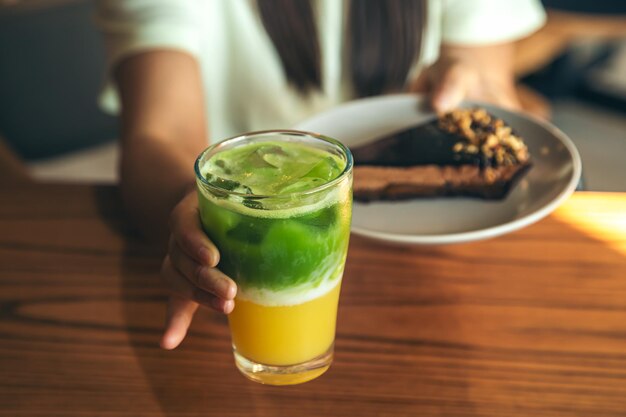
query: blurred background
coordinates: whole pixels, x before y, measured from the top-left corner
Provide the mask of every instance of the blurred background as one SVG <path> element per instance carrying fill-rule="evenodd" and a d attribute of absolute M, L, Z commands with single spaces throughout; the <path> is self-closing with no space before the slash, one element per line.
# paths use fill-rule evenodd
<path fill-rule="evenodd" d="M 47 181 L 115 183 L 117 179 L 117 119 L 102 113 L 97 104 L 97 98 L 104 80 L 104 53 L 101 38 L 93 23 L 94 0 L 0 0 L 0 142 L 0 176 L 32 177 Z M 573 139 L 580 151 L 583 160 L 585 189 L 600 191 L 626 191 L 626 0 L 544 0 L 549 16 L 547 25 L 532 36 L 519 42 L 516 63 L 521 93 L 528 109 L 546 115 Z M 18 161 L 25 161 L 24 169 Z"/>

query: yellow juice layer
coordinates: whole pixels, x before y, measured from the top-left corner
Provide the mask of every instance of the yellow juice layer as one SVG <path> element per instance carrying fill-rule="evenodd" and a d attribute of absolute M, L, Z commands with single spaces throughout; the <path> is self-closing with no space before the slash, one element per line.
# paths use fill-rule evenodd
<path fill-rule="evenodd" d="M 236 299 L 236 307 L 229 317 L 232 340 L 237 352 L 252 361 L 267 365 L 292 365 L 308 361 L 322 354 L 330 347 L 334 340 L 338 300 L 341 286 L 339 281 L 334 288 L 320 297 L 300 304 L 287 306 L 266 306 L 254 303 L 247 300 Z"/>

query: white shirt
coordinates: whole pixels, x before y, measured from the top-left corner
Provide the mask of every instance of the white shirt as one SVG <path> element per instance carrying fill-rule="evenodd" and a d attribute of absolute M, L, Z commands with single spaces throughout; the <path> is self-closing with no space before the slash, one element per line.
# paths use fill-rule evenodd
<path fill-rule="evenodd" d="M 348 71 L 342 67 L 342 52 L 344 25 L 344 2 L 340 0 L 318 0 L 314 3 L 320 40 L 322 75 L 322 91 L 304 98 L 288 83 L 279 57 L 263 26 L 253 0 L 99 0 L 96 19 L 105 36 L 109 67 L 113 67 L 122 58 L 151 49 L 175 49 L 191 53 L 200 63 L 204 86 L 209 132 L 212 141 L 217 141 L 248 131 L 268 129 L 289 128 L 313 114 L 352 98 L 350 83 L 345 82 Z M 462 45 L 476 45 L 505 42 L 523 37 L 538 29 L 545 22 L 545 14 L 539 0 L 428 0 L 427 26 L 424 34 L 421 54 L 410 75 L 415 76 L 421 68 L 432 63 L 437 59 L 441 42 Z M 113 84 L 109 82 L 101 98 L 102 108 L 114 113 L 119 111 L 119 104 Z"/>

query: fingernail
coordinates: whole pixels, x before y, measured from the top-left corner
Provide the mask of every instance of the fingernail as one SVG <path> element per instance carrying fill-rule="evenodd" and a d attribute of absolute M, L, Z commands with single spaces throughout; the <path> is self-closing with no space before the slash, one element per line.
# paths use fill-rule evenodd
<path fill-rule="evenodd" d="M 234 298 L 235 297 L 235 293 L 236 291 L 231 284 L 227 279 L 221 279 L 217 281 L 216 286 L 217 291 L 221 297 L 225 298 L 229 300 Z"/>
<path fill-rule="evenodd" d="M 226 295 L 226 299 L 230 299 L 231 300 L 235 298 L 237 293 L 237 286 L 233 284 L 230 282 L 228 282 L 228 289 Z"/>
<path fill-rule="evenodd" d="M 218 311 L 229 312 L 232 310 L 232 306 L 234 305 L 234 301 L 233 300 L 229 300 L 225 301 L 220 298 L 214 297 L 213 298 L 210 303 L 212 308 Z"/>
<path fill-rule="evenodd" d="M 235 304 L 233 300 L 229 300 L 224 303 L 224 312 L 227 314 L 231 313 L 233 311 Z"/>

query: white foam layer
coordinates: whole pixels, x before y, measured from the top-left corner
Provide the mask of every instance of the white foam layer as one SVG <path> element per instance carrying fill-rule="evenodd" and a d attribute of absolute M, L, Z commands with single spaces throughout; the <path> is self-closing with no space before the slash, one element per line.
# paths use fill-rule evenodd
<path fill-rule="evenodd" d="M 338 269 L 332 271 L 315 286 L 307 284 L 278 291 L 258 288 L 240 288 L 237 297 L 241 299 L 265 306 L 288 306 L 301 304 L 323 296 L 335 288 L 341 281 L 343 273 L 343 265 Z"/>

